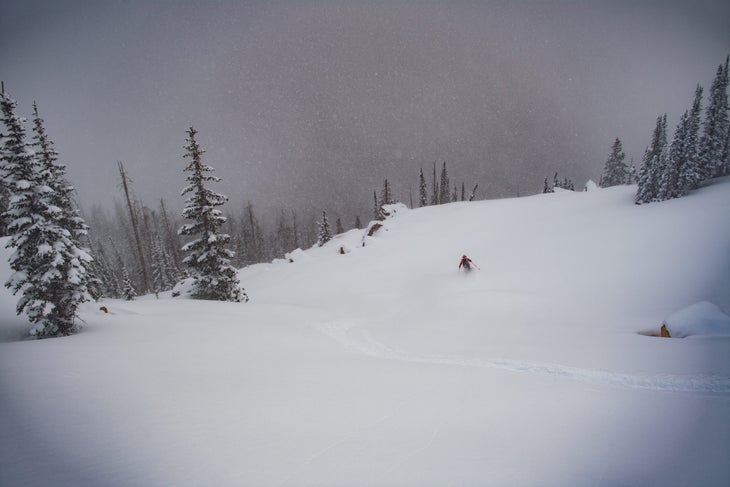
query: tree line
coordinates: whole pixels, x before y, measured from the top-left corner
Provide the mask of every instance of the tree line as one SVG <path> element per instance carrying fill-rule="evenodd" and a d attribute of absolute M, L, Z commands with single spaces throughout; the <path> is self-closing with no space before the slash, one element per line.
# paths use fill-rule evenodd
<path fill-rule="evenodd" d="M 644 153 L 641 168 L 637 174 L 632 164 L 627 166 L 620 140 L 616 138 L 603 170 L 600 187 L 608 187 L 623 184 L 637 184 L 636 205 L 678 198 L 699 187 L 705 182 L 715 178 L 730 175 L 730 129 L 728 96 L 727 91 L 730 77 L 728 56 L 723 64 L 719 65 L 709 92 L 708 103 L 702 120 L 703 89 L 700 85 L 696 87 L 691 107 L 682 114 L 670 142 L 667 133 L 667 113 L 657 117 L 651 140 Z"/>

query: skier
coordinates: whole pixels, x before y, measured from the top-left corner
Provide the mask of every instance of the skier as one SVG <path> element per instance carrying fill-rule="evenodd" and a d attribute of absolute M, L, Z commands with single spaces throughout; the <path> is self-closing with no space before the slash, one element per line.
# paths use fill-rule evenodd
<path fill-rule="evenodd" d="M 478 269 L 480 269 L 477 264 L 476 264 L 465 254 L 463 254 L 459 266 L 459 270 L 463 267 L 466 272 L 470 272 L 471 271 L 471 267 L 472 265 Z"/>

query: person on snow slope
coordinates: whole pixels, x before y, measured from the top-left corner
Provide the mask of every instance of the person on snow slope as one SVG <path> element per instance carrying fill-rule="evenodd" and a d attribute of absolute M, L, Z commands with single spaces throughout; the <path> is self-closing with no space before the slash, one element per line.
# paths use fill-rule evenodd
<path fill-rule="evenodd" d="M 470 272 L 471 270 L 472 265 L 478 269 L 479 269 L 478 265 L 477 265 L 465 254 L 463 254 L 459 265 L 459 269 L 460 271 L 463 267 L 466 272 Z"/>

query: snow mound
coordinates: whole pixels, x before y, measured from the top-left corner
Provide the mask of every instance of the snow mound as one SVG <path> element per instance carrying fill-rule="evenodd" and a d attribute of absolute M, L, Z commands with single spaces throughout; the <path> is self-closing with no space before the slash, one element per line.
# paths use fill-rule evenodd
<path fill-rule="evenodd" d="M 398 213 L 402 213 L 410 209 L 404 204 L 402 203 L 396 203 L 394 204 L 382 205 L 383 214 L 386 218 L 394 216 Z"/>
<path fill-rule="evenodd" d="M 585 185 L 584 190 L 587 192 L 591 191 L 595 191 L 599 189 L 598 185 L 592 180 L 588 180 Z"/>
<path fill-rule="evenodd" d="M 692 336 L 730 336 L 730 317 L 714 304 L 706 301 L 702 301 L 691 305 L 670 315 L 664 323 L 672 338 L 684 338 Z"/>
<path fill-rule="evenodd" d="M 308 259 L 309 257 L 307 253 L 300 248 L 293 251 L 286 254 L 285 257 L 286 260 L 292 263 L 301 260 Z"/>

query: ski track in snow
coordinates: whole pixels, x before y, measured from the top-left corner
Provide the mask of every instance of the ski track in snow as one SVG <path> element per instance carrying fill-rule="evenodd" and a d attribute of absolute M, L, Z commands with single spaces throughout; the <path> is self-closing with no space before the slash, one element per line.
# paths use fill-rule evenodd
<path fill-rule="evenodd" d="M 376 340 L 364 329 L 357 330 L 360 339 L 354 338 L 351 332 L 358 326 L 351 323 L 337 321 L 314 325 L 318 330 L 335 340 L 346 348 L 372 357 L 413 363 L 485 368 L 558 377 L 596 384 L 625 388 L 677 392 L 697 392 L 730 393 L 730 377 L 717 375 L 703 374 L 633 374 L 581 368 L 552 363 L 508 359 L 473 357 L 441 356 L 425 356 L 398 351 Z"/>

